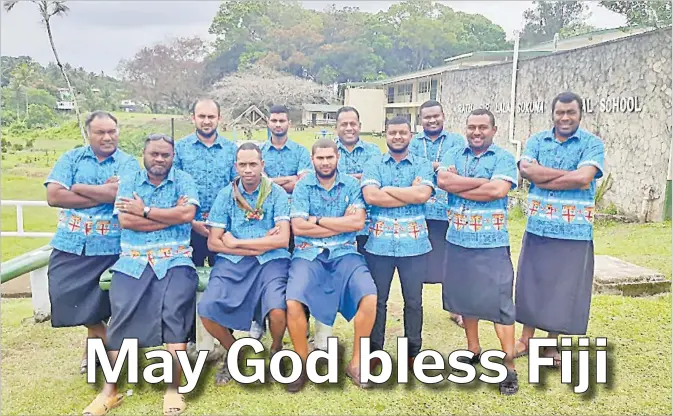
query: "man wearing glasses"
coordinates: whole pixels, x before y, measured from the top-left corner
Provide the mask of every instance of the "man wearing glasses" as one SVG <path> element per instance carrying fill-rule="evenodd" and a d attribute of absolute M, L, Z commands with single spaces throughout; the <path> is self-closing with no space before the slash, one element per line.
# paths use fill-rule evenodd
<path fill-rule="evenodd" d="M 165 343 L 174 360 L 174 378 L 164 397 L 164 414 L 180 414 L 185 408 L 184 398 L 177 390 L 181 381 L 182 373 L 176 351 L 186 351 L 188 336 L 194 325 L 198 277 L 193 263 L 190 242 L 191 225 L 199 203 L 196 185 L 191 176 L 173 166 L 174 150 L 173 138 L 163 135 L 150 135 L 146 140 L 143 152 L 144 169 L 121 177 L 114 210 L 121 225 L 121 256 L 112 268 L 113 273 L 109 292 L 112 316 L 106 346 L 113 366 L 124 339 L 137 339 L 139 348 L 157 347 Z M 118 393 L 116 384 L 108 383 L 92 403 L 84 410 L 84 414 L 101 415 L 120 404 L 124 396 Z"/>
<path fill-rule="evenodd" d="M 100 276 L 117 261 L 120 250 L 120 224 L 113 216 L 113 205 L 117 191 L 119 173 L 140 170 L 137 161 L 130 155 L 118 149 L 118 128 L 116 118 L 108 112 L 97 111 L 90 114 L 85 121 L 89 145 L 71 150 L 61 156 L 45 182 L 48 205 L 61 208 L 56 233 L 50 244 L 53 249 L 48 266 L 49 292 L 51 304 L 51 323 L 53 327 L 71 327 L 83 325 L 87 328 L 89 338 L 107 339 L 105 323 L 110 317 L 110 303 L 108 294 L 99 287 Z M 81 373 L 86 373 L 86 351 L 80 367 Z"/>

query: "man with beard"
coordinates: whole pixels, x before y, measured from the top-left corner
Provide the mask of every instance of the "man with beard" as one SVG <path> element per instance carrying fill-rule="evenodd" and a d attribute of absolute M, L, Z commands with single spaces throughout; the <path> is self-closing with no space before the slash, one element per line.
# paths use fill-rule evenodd
<path fill-rule="evenodd" d="M 444 128 L 445 116 L 441 104 L 433 99 L 423 103 L 419 110 L 423 133 L 418 134 L 412 141 L 409 147 L 409 152 L 415 155 L 429 160 L 432 164 L 433 170 L 437 171 L 442 157 L 446 152 L 455 146 L 464 147 L 465 139 L 461 134 L 447 132 Z M 428 255 L 428 272 L 424 279 L 425 284 L 442 283 L 443 279 L 444 258 L 446 237 L 449 223 L 448 208 L 448 193 L 436 186 L 436 195 L 430 198 L 426 204 L 426 216 L 429 238 L 433 249 Z M 451 319 L 462 327 L 462 318 L 456 314 L 451 314 Z M 437 184 L 437 173 L 434 177 L 435 187 Z"/>
<path fill-rule="evenodd" d="M 376 144 L 365 142 L 359 138 L 361 125 L 358 111 L 354 107 L 344 106 L 339 109 L 336 114 L 337 147 L 339 152 L 338 171 L 360 180 L 365 164 L 380 156 L 381 152 Z M 315 347 L 325 351 L 327 347 L 327 339 L 332 333 L 332 328 L 316 320 L 315 325 Z M 356 238 L 358 252 L 364 255 L 364 247 L 368 234 L 369 220 L 366 218 L 364 228 L 358 232 Z"/>
<path fill-rule="evenodd" d="M 517 169 L 514 155 L 492 143 L 497 130 L 493 113 L 484 109 L 478 109 L 471 112 L 467 119 L 466 133 L 468 145 L 453 148 L 444 154 L 438 174 L 438 185 L 451 194 L 449 208 L 455 217 L 446 235 L 443 295 L 443 306 L 446 311 L 458 313 L 463 317 L 468 349 L 475 355 L 471 359 L 463 361 L 473 364 L 479 363 L 481 351 L 478 333 L 478 320 L 493 321 L 502 349 L 506 354 L 504 363 L 507 368 L 507 377 L 500 384 L 500 393 L 507 395 L 515 394 L 518 390 L 517 374 L 514 364 L 514 306 L 512 298 L 514 275 L 510 252 L 509 232 L 507 228 L 508 192 L 517 187 Z"/>
<path fill-rule="evenodd" d="M 220 190 L 229 184 L 236 174 L 235 160 L 236 145 L 219 134 L 217 129 L 220 121 L 220 105 L 212 99 L 200 99 L 193 104 L 191 117 L 196 131 L 180 140 L 176 143 L 174 164 L 176 168 L 190 174 L 196 183 L 201 204 L 192 223 L 191 242 L 194 264 L 198 267 L 203 267 L 207 257 L 209 266 L 213 267 L 215 253 L 209 250 L 207 243 L 209 231 L 205 224 L 215 198 Z"/>
<path fill-rule="evenodd" d="M 196 267 L 203 267 L 207 258 L 209 267 L 215 266 L 215 254 L 208 247 L 207 243 L 209 232 L 206 222 L 214 200 L 220 190 L 229 184 L 237 173 L 234 164 L 236 145 L 219 134 L 217 129 L 220 121 L 220 105 L 213 99 L 204 98 L 196 101 L 192 104 L 191 118 L 196 130 L 195 132 L 178 141 L 175 145 L 175 153 L 174 164 L 175 168 L 190 174 L 195 181 L 201 205 L 197 210 L 192 226 L 190 244 L 193 249 L 193 261 Z M 189 337 L 191 346 L 196 339 L 196 327 Z"/>
<path fill-rule="evenodd" d="M 283 105 L 273 105 L 269 110 L 267 125 L 270 135 L 268 140 L 261 146 L 262 154 L 265 165 L 264 174 L 275 183 L 282 186 L 292 199 L 293 190 L 299 178 L 311 170 L 311 156 L 305 147 L 289 139 L 288 132 L 290 127 L 289 110 Z M 291 229 L 288 249 L 291 254 L 294 250 L 294 236 Z M 307 308 L 306 315 L 309 320 L 309 312 Z M 310 334 L 307 328 L 307 339 Z"/>
<path fill-rule="evenodd" d="M 198 304 L 198 312 L 206 330 L 228 351 L 236 340 L 229 330 L 248 330 L 253 319 L 263 327 L 267 316 L 272 337 L 271 355 L 282 349 L 282 340 L 286 326 L 286 306 L 285 291 L 290 261 L 290 255 L 287 249 L 290 232 L 290 209 L 288 196 L 283 188 L 262 175 L 264 167 L 260 149 L 253 143 L 248 142 L 241 145 L 237 150 L 236 163 L 239 178 L 219 192 L 207 221 L 210 228 L 209 247 L 218 254 L 207 288 Z M 226 362 L 215 376 L 216 384 L 223 384 L 232 380 Z"/>
<path fill-rule="evenodd" d="M 315 171 L 302 178 L 296 185 L 292 202 L 291 221 L 296 237 L 296 245 L 290 268 L 286 294 L 287 304 L 288 328 L 295 350 L 302 360 L 304 368 L 299 378 L 287 386 L 290 392 L 298 392 L 307 381 L 305 367 L 308 354 L 308 344 L 304 335 L 307 329 L 304 305 L 308 308 L 317 321 L 329 326 L 333 325 L 338 311 L 348 321 L 354 319 L 354 342 L 352 358 L 346 369 L 346 374 L 360 387 L 369 387 L 360 380 L 360 338 L 369 336 L 373 324 L 376 305 L 376 289 L 364 258 L 356 249 L 356 233 L 364 227 L 365 209 L 358 180 L 337 170 L 339 156 L 336 143 L 328 139 L 320 139 L 312 147 L 312 158 Z"/>
<path fill-rule="evenodd" d="M 118 148 L 118 137 L 119 131 L 116 118 L 108 112 L 96 111 L 88 116 L 85 122 L 89 145 L 68 151 L 60 157 L 45 182 L 48 205 L 61 208 L 56 232 L 50 244 L 53 249 L 48 264 L 49 293 L 51 304 L 51 326 L 56 327 L 71 327 L 83 325 L 87 328 L 89 338 L 99 338 L 106 341 L 106 327 L 104 322 L 110 318 L 110 305 L 108 293 L 99 288 L 100 277 L 118 258 L 120 251 L 120 224 L 112 214 L 120 174 L 139 170 L 139 165 L 133 157 Z M 87 368 L 87 356 L 85 351 L 79 372 L 85 373 Z"/>
<path fill-rule="evenodd" d="M 422 300 L 423 278 L 427 272 L 427 254 L 432 250 L 424 214 L 425 204 L 434 193 L 432 162 L 408 152 L 412 135 L 410 123 L 403 117 L 395 117 L 387 122 L 386 131 L 387 153 L 368 164 L 363 173 L 361 184 L 364 199 L 370 205 L 372 226 L 369 231 L 369 238 L 365 246 L 367 263 L 377 288 L 377 302 L 376 319 L 372 332 L 372 351 L 383 349 L 384 344 L 388 297 L 394 273 L 397 268 L 404 300 L 404 335 L 409 341 L 409 357 L 398 357 L 398 361 L 407 359 L 411 366 L 414 358 L 420 351 L 423 316 Z M 376 367 L 380 361 L 372 362 L 372 368 Z"/>
<path fill-rule="evenodd" d="M 582 335 L 586 333 L 589 318 L 594 272 L 593 222 L 596 181 L 604 172 L 604 143 L 599 137 L 579 127 L 583 111 L 582 98 L 571 92 L 564 92 L 553 98 L 552 105 L 553 128 L 539 133 L 528 139 L 519 166 L 522 176 L 531 182 L 528 198 L 528 218 L 519 259 L 516 286 L 516 320 L 525 326 L 517 346 L 518 356 L 528 354 L 528 342 L 537 329 L 548 331 L 548 337 L 556 339 L 559 334 Z M 559 348 L 545 347 L 542 355 L 553 358 L 555 367 L 561 366 Z"/>
<path fill-rule="evenodd" d="M 156 133 L 147 137 L 143 153 L 145 169 L 121 177 L 115 208 L 121 227 L 121 256 L 112 268 L 113 274 L 109 290 L 112 314 L 106 347 L 113 367 L 124 339 L 136 338 L 140 349 L 166 345 L 174 360 L 174 377 L 164 396 L 164 414 L 180 414 L 185 408 L 184 398 L 177 390 L 181 382 L 182 371 L 176 353 L 186 349 L 187 338 L 194 323 L 198 277 L 191 258 L 192 249 L 189 245 L 191 225 L 199 202 L 195 183 L 191 176 L 173 167 L 174 147 L 173 138 Z M 107 383 L 102 391 L 83 413 L 100 416 L 120 404 L 124 396 L 118 393 L 116 384 Z"/>

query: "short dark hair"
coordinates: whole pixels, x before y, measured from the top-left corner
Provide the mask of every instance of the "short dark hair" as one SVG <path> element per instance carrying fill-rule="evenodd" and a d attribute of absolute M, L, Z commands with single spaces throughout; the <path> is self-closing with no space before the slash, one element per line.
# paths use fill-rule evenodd
<path fill-rule="evenodd" d="M 559 102 L 566 104 L 576 101 L 578 105 L 580 112 L 580 117 L 583 113 L 583 99 L 578 95 L 570 91 L 566 91 L 559 94 L 552 100 L 551 109 L 553 115 L 555 108 L 556 103 Z"/>
<path fill-rule="evenodd" d="M 85 129 L 89 129 L 90 125 L 93 120 L 102 118 L 103 119 L 109 119 L 113 121 L 117 126 L 118 122 L 116 117 L 109 112 L 102 110 L 95 110 L 88 115 L 85 120 Z"/>
<path fill-rule="evenodd" d="M 207 97 L 202 97 L 204 98 L 200 98 L 193 102 L 193 103 L 190 109 L 191 114 L 195 115 L 195 108 L 199 103 L 207 101 L 210 101 L 214 103 L 217 109 L 218 117 L 221 113 L 220 112 L 220 105 L 215 99 Z"/>
<path fill-rule="evenodd" d="M 428 108 L 439 107 L 443 114 L 443 108 L 441 104 L 438 101 L 434 100 L 428 100 L 423 103 L 419 108 L 419 114 L 424 109 Z"/>
<path fill-rule="evenodd" d="M 238 155 L 240 151 L 245 150 L 254 150 L 258 153 L 260 160 L 263 160 L 263 158 L 261 150 L 254 142 L 245 142 L 240 145 L 237 149 L 236 153 L 235 154 L 235 159 L 238 160 Z"/>
<path fill-rule="evenodd" d="M 406 124 L 409 128 L 411 131 L 411 124 L 409 120 L 405 117 L 401 116 L 396 116 L 386 121 L 385 126 L 387 131 L 389 125 L 397 125 Z"/>
<path fill-rule="evenodd" d="M 338 155 L 338 148 L 336 142 L 333 140 L 325 138 L 320 138 L 322 139 L 319 139 L 313 144 L 312 149 L 312 153 L 310 154 L 314 155 L 317 149 L 324 148 L 329 148 L 333 149 Z"/>
<path fill-rule="evenodd" d="M 336 120 L 338 120 L 341 113 L 354 112 L 356 115 L 359 122 L 360 120 L 360 115 L 357 109 L 351 106 L 343 106 L 337 110 L 336 115 Z"/>
<path fill-rule="evenodd" d="M 470 112 L 467 117 L 466 122 L 469 117 L 473 115 L 477 116 L 484 115 L 488 115 L 492 127 L 496 126 L 495 118 L 493 114 L 490 110 L 483 108 L 477 108 Z"/>
<path fill-rule="evenodd" d="M 157 133 L 155 134 L 149 134 L 146 138 L 145 140 L 143 149 L 147 148 L 148 143 L 152 141 L 162 140 L 168 143 L 174 148 L 174 139 L 170 136 L 165 134 Z"/>
<path fill-rule="evenodd" d="M 269 108 L 269 114 L 285 114 L 289 117 L 289 110 L 286 106 L 282 105 L 274 105 Z"/>

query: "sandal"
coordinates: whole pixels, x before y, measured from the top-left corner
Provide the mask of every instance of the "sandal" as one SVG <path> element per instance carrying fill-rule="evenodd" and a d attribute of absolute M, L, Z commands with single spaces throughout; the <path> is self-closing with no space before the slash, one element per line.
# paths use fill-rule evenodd
<path fill-rule="evenodd" d="M 345 372 L 348 377 L 352 380 L 355 385 L 361 388 L 369 388 L 373 385 L 369 382 L 366 383 L 362 382 L 361 377 L 361 372 L 359 368 L 355 370 L 349 365 L 347 365 Z"/>
<path fill-rule="evenodd" d="M 88 365 L 88 360 L 87 358 L 83 358 L 80 364 L 80 374 L 85 374 L 87 373 Z M 97 356 L 95 359 L 95 364 L 96 368 L 101 367 L 100 361 L 99 360 Z"/>
<path fill-rule="evenodd" d="M 512 395 L 517 393 L 519 389 L 517 372 L 514 370 L 508 368 L 506 379 L 499 383 L 499 389 L 501 394 L 506 395 Z"/>
<path fill-rule="evenodd" d="M 520 351 L 516 348 L 516 342 L 515 344 L 515 354 L 514 358 L 518 358 L 520 357 L 527 356 L 528 354 L 528 346 L 521 338 L 516 341 L 518 343 L 519 343 L 525 347 Z"/>
<path fill-rule="evenodd" d="M 544 347 L 542 356 L 544 357 L 553 358 L 553 368 L 560 368 L 561 366 L 561 360 L 560 351 L 558 347 Z M 553 353 L 549 354 L 548 351 L 553 351 Z"/>
<path fill-rule="evenodd" d="M 101 393 L 83 410 L 83 415 L 98 416 L 102 416 L 108 413 L 112 409 L 120 405 L 123 400 L 124 396 L 122 394 L 118 394 L 114 397 L 110 397 L 102 393 Z"/>
<path fill-rule="evenodd" d="M 167 391 L 164 396 L 163 408 L 163 412 L 164 416 L 176 416 L 180 414 L 185 410 L 186 404 L 184 398 L 184 396 L 176 391 Z"/>
<path fill-rule="evenodd" d="M 472 358 L 468 358 L 463 356 L 458 357 L 457 360 L 458 361 L 462 363 L 469 364 L 473 366 L 479 363 L 480 363 L 480 358 L 482 351 L 481 347 L 480 347 L 477 353 L 473 353 L 473 357 Z"/>

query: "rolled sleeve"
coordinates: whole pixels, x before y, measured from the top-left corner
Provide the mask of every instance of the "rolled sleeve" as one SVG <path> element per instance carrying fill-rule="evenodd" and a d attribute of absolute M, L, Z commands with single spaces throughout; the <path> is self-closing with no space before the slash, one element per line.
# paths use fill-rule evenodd
<path fill-rule="evenodd" d="M 528 162 L 533 162 L 534 160 L 538 160 L 539 150 L 539 139 L 536 135 L 528 139 L 525 144 L 524 150 L 521 156 L 519 161 L 524 160 Z"/>
<path fill-rule="evenodd" d="M 276 224 L 281 221 L 290 221 L 290 213 L 291 209 L 289 196 L 285 190 L 279 186 L 274 188 L 274 221 Z"/>
<path fill-rule="evenodd" d="M 421 184 L 429 186 L 433 191 L 433 195 L 436 189 L 433 180 L 434 178 L 434 172 L 432 168 L 432 163 L 424 159 L 419 170 L 418 175 L 421 179 Z"/>
<path fill-rule="evenodd" d="M 230 185 L 221 190 L 218 194 L 215 199 L 209 215 L 205 223 L 209 226 L 214 228 L 227 229 L 229 228 L 231 222 L 231 218 L 230 216 L 232 200 L 231 196 Z"/>
<path fill-rule="evenodd" d="M 511 189 L 516 189 L 517 185 L 517 167 L 515 157 L 510 152 L 503 150 L 496 160 L 494 170 L 490 180 L 504 180 L 511 183 L 512 185 Z"/>
<path fill-rule="evenodd" d="M 597 168 L 595 179 L 601 178 L 604 174 L 604 144 L 601 139 L 594 137 L 589 142 L 585 149 L 582 152 L 581 158 L 577 167 L 578 169 L 585 166 L 593 166 Z"/>
<path fill-rule="evenodd" d="M 438 168 L 438 171 L 448 171 L 450 167 L 455 167 L 455 152 L 451 149 L 446 152 L 445 152 L 440 161 L 440 164 Z"/>
<path fill-rule="evenodd" d="M 313 168 L 310 154 L 307 149 L 300 145 L 299 159 L 297 175 L 302 175 L 311 171 Z"/>
<path fill-rule="evenodd" d="M 376 161 L 373 161 L 364 167 L 361 179 L 360 186 L 362 188 L 373 185 L 380 189 L 382 180 L 379 167 L 380 165 L 378 158 Z"/>
<path fill-rule="evenodd" d="M 355 185 L 350 188 L 349 197 L 351 203 L 355 208 L 360 209 L 366 209 L 364 198 L 362 194 L 362 191 L 360 187 Z"/>
<path fill-rule="evenodd" d="M 308 187 L 305 182 L 300 180 L 296 185 L 293 192 L 292 197 L 291 209 L 290 214 L 290 218 L 300 218 L 308 219 L 309 215 L 310 204 L 309 197 L 309 191 Z"/>
<path fill-rule="evenodd" d="M 44 184 L 46 186 L 50 183 L 55 183 L 60 185 L 69 190 L 73 184 L 74 178 L 74 161 L 71 153 L 69 152 L 61 156 L 56 163 L 54 167 L 45 181 Z"/>
<path fill-rule="evenodd" d="M 179 178 L 178 187 L 178 191 L 181 196 L 186 196 L 188 199 L 188 203 L 192 204 L 200 208 L 200 202 L 197 188 L 194 180 L 191 175 L 183 171 L 183 175 Z"/>

